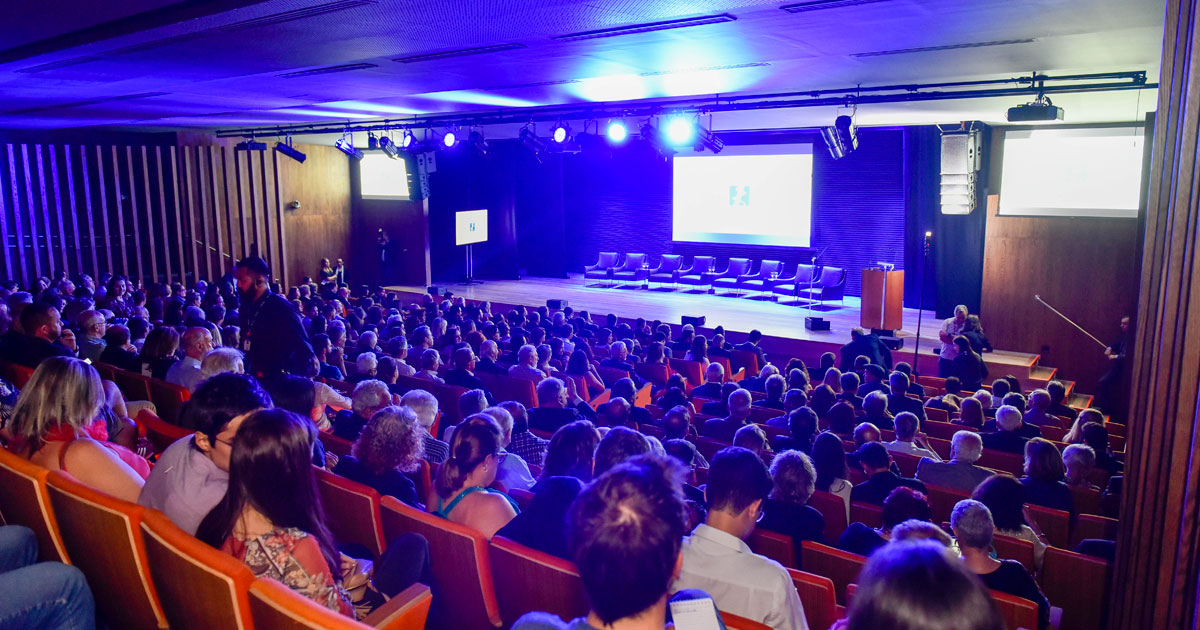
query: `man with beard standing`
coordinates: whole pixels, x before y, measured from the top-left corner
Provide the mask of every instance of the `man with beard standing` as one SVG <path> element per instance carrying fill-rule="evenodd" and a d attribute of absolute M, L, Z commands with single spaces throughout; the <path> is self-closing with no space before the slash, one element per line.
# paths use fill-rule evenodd
<path fill-rule="evenodd" d="M 242 349 L 245 354 L 246 370 L 260 379 L 270 378 L 284 372 L 304 376 L 309 375 L 313 368 L 314 354 L 299 315 L 284 297 L 270 291 L 270 270 L 265 260 L 252 256 L 238 262 L 235 274 L 240 301 L 240 322 L 242 333 Z"/>

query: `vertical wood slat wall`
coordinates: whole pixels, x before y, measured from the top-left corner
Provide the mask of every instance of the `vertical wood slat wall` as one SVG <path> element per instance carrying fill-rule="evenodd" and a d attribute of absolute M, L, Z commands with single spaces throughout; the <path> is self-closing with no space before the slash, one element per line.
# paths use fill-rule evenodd
<path fill-rule="evenodd" d="M 286 250 L 277 156 L 236 151 L 222 146 L 165 146 L 67 145 L 13 143 L 0 146 L 0 277 L 28 287 L 40 276 L 117 273 L 147 281 L 193 282 L 199 278 L 216 279 L 232 269 L 233 264 L 255 246 L 285 285 L 290 281 L 284 263 Z"/>

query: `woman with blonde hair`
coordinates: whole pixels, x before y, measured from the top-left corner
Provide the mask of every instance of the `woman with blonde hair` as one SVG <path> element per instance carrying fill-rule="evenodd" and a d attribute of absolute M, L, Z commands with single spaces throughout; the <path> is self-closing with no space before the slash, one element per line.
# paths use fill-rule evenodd
<path fill-rule="evenodd" d="M 836 394 L 842 394 L 841 379 L 842 373 L 836 367 L 830 367 L 826 371 L 821 384 L 827 386 Z"/>
<path fill-rule="evenodd" d="M 125 501 L 136 502 L 144 482 L 143 477 L 122 459 L 111 444 L 93 439 L 86 429 L 97 417 L 105 403 L 105 392 L 100 378 L 95 368 L 80 360 L 67 357 L 53 357 L 41 363 L 22 392 L 13 411 L 11 431 L 14 437 L 13 452 L 44 468 L 67 472 L 83 483 Z"/>
<path fill-rule="evenodd" d="M 502 432 L 495 420 L 485 414 L 475 414 L 462 423 L 454 432 L 448 459 L 440 465 L 427 508 L 433 514 L 476 530 L 489 539 L 501 528 L 517 515 L 517 506 L 506 494 L 487 487 L 494 483 L 499 467 L 499 456 L 502 444 Z"/>
<path fill-rule="evenodd" d="M 424 433 L 419 424 L 415 411 L 407 407 L 397 406 L 388 406 L 375 413 L 364 427 L 362 432 L 351 448 L 351 454 L 340 458 L 333 472 L 339 475 L 371 487 L 382 494 L 395 497 L 408 505 L 419 506 L 416 485 L 407 474 L 418 471 L 425 454 L 424 443 Z"/>

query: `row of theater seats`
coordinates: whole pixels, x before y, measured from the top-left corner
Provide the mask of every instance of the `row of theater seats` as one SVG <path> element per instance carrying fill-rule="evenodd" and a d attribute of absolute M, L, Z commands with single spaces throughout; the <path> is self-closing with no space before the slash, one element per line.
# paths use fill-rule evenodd
<path fill-rule="evenodd" d="M 762 260 L 757 271 L 752 272 L 753 262 L 747 258 L 730 258 L 724 271 L 716 271 L 716 256 L 693 256 L 691 267 L 683 268 L 683 255 L 662 254 L 657 267 L 650 267 L 648 255 L 641 253 L 628 253 L 622 258 L 618 252 L 601 252 L 596 264 L 585 267 L 584 278 L 604 280 L 612 284 L 644 281 L 651 283 L 707 287 L 712 290 L 723 289 L 740 292 L 756 292 L 822 301 L 843 300 L 846 281 L 846 270 L 838 267 L 798 264 L 788 276 L 782 261 Z"/>
<path fill-rule="evenodd" d="M 112 628 L 139 630 L 209 630 L 213 628 L 240 628 L 244 630 L 364 630 L 368 628 L 395 630 L 423 629 L 433 600 L 429 587 L 417 584 L 399 594 L 360 622 L 339 615 L 275 581 L 255 578 L 245 564 L 178 529 L 164 514 L 113 498 L 79 483 L 64 472 L 46 470 L 0 448 L 0 511 L 5 523 L 31 528 L 37 536 L 41 560 L 71 563 L 83 572 L 93 593 L 99 617 Z"/>

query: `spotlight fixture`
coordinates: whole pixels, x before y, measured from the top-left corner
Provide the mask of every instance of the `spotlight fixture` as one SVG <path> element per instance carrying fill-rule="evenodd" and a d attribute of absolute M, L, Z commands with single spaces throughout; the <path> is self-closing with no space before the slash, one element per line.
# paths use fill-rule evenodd
<path fill-rule="evenodd" d="M 714 134 L 711 130 L 700 127 L 697 130 L 697 135 L 695 147 L 697 151 L 704 149 L 711 151 L 714 155 L 720 153 L 725 147 L 725 143 L 721 138 Z"/>
<path fill-rule="evenodd" d="M 552 127 L 551 138 L 556 144 L 562 145 L 571 139 L 571 131 L 569 125 L 562 122 L 558 122 Z"/>
<path fill-rule="evenodd" d="M 372 131 L 368 131 L 368 150 L 376 150 L 379 148 L 379 144 L 378 139 Z"/>
<path fill-rule="evenodd" d="M 400 148 L 405 149 L 410 149 L 416 141 L 415 137 L 412 131 L 406 128 L 403 133 L 400 143 Z"/>
<path fill-rule="evenodd" d="M 836 118 L 833 126 L 820 129 L 822 136 L 833 159 L 840 159 L 857 149 L 858 142 L 856 133 L 851 116 L 841 115 Z"/>
<path fill-rule="evenodd" d="M 458 140 L 456 132 L 452 129 L 446 129 L 443 135 L 442 140 L 443 147 L 452 148 L 457 144 Z"/>
<path fill-rule="evenodd" d="M 470 132 L 468 138 L 468 144 L 477 152 L 480 157 L 486 157 L 489 149 L 488 144 L 484 136 L 482 129 L 475 129 Z"/>
<path fill-rule="evenodd" d="M 337 148 L 350 157 L 359 160 L 363 159 L 364 155 L 362 151 L 353 146 L 352 136 L 347 133 L 337 140 L 336 140 L 334 144 Z"/>
<path fill-rule="evenodd" d="M 540 161 L 542 152 L 546 151 L 546 145 L 545 141 L 537 136 L 534 126 L 531 124 L 522 128 L 519 133 L 519 138 L 524 146 Z"/>
<path fill-rule="evenodd" d="M 618 119 L 610 122 L 606 131 L 610 143 L 619 144 L 624 143 L 628 136 L 628 130 L 624 122 Z"/>
<path fill-rule="evenodd" d="M 263 151 L 267 148 L 265 143 L 257 141 L 252 137 L 235 145 L 235 150 L 256 151 Z"/>
<path fill-rule="evenodd" d="M 387 135 L 379 137 L 378 144 L 380 150 L 391 159 L 400 159 L 400 151 L 397 147 L 395 142 Z"/>
<path fill-rule="evenodd" d="M 284 141 L 280 141 L 275 144 L 274 150 L 302 164 L 306 159 L 306 154 L 294 148 L 291 144 L 292 140 L 290 136 Z"/>
<path fill-rule="evenodd" d="M 658 128 L 654 127 L 651 122 L 648 120 L 640 126 L 639 132 L 641 139 L 651 146 L 657 153 L 665 159 L 669 159 L 678 152 L 665 141 L 661 132 Z"/>
<path fill-rule="evenodd" d="M 696 126 L 690 119 L 680 116 L 671 117 L 666 126 L 666 140 L 673 146 L 681 146 L 692 145 L 696 139 Z"/>

